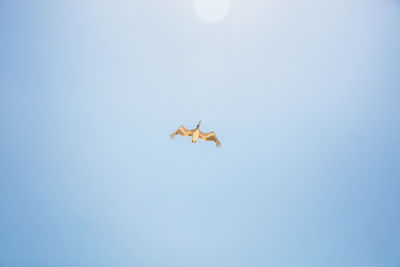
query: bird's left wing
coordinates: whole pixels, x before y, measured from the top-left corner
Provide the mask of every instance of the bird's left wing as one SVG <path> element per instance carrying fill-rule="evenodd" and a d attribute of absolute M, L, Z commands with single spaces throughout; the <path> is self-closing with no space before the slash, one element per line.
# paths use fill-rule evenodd
<path fill-rule="evenodd" d="M 173 138 L 178 134 L 184 136 L 192 136 L 193 132 L 193 130 L 189 130 L 185 128 L 182 126 L 180 126 L 177 130 L 170 135 L 171 138 Z"/>
<path fill-rule="evenodd" d="M 202 140 L 207 141 L 211 141 L 215 142 L 217 147 L 220 147 L 221 145 L 220 141 L 219 141 L 214 132 L 205 133 L 200 131 L 199 139 L 200 138 Z"/>

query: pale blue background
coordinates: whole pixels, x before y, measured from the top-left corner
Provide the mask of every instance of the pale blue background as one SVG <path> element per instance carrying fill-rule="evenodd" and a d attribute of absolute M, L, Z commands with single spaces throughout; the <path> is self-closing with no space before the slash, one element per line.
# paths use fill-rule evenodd
<path fill-rule="evenodd" d="M 195 14 L 191 0 L 112 1 L 22 1 L 0 0 L 0 266 L 169 266 L 173 267 L 238 266 L 341 266 L 400 266 L 400 2 L 395 0 L 232 0 L 232 9 L 226 21 L 214 25 L 201 22 Z M 217 150 L 213 143 L 200 142 L 193 145 L 188 138 L 169 139 L 169 134 L 181 124 L 193 128 L 201 118 L 203 131 L 214 130 L 224 146 Z"/>

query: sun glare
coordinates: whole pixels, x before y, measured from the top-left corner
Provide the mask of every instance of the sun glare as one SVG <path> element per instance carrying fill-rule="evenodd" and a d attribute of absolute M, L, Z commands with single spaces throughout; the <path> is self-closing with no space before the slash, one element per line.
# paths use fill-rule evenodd
<path fill-rule="evenodd" d="M 194 5 L 196 13 L 201 20 L 208 23 L 215 23 L 223 21 L 227 16 L 229 12 L 230 8 L 230 0 L 195 0 Z"/>

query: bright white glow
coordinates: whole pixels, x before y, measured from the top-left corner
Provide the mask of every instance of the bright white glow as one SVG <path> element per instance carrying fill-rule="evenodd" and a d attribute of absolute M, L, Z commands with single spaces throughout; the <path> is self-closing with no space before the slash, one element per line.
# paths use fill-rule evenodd
<path fill-rule="evenodd" d="M 210 23 L 214 23 L 219 22 L 225 19 L 227 16 L 229 12 L 230 8 L 230 0 L 195 0 L 195 10 L 200 19 L 206 22 Z"/>

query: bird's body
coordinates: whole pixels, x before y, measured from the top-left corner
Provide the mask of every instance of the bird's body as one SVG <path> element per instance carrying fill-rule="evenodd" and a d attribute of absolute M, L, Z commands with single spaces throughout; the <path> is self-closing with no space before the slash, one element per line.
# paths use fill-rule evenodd
<path fill-rule="evenodd" d="M 217 147 L 221 146 L 220 142 L 217 138 L 214 132 L 205 133 L 200 131 L 200 129 L 199 129 L 201 121 L 200 121 L 195 129 L 191 130 L 189 130 L 181 126 L 174 132 L 169 137 L 173 138 L 178 134 L 184 136 L 188 136 L 192 137 L 192 143 L 196 143 L 198 139 L 200 139 L 206 141 L 211 141 L 215 142 Z"/>
<path fill-rule="evenodd" d="M 200 130 L 201 129 L 197 128 L 193 130 L 192 138 L 192 142 L 195 143 L 196 143 L 196 142 L 200 135 Z"/>

